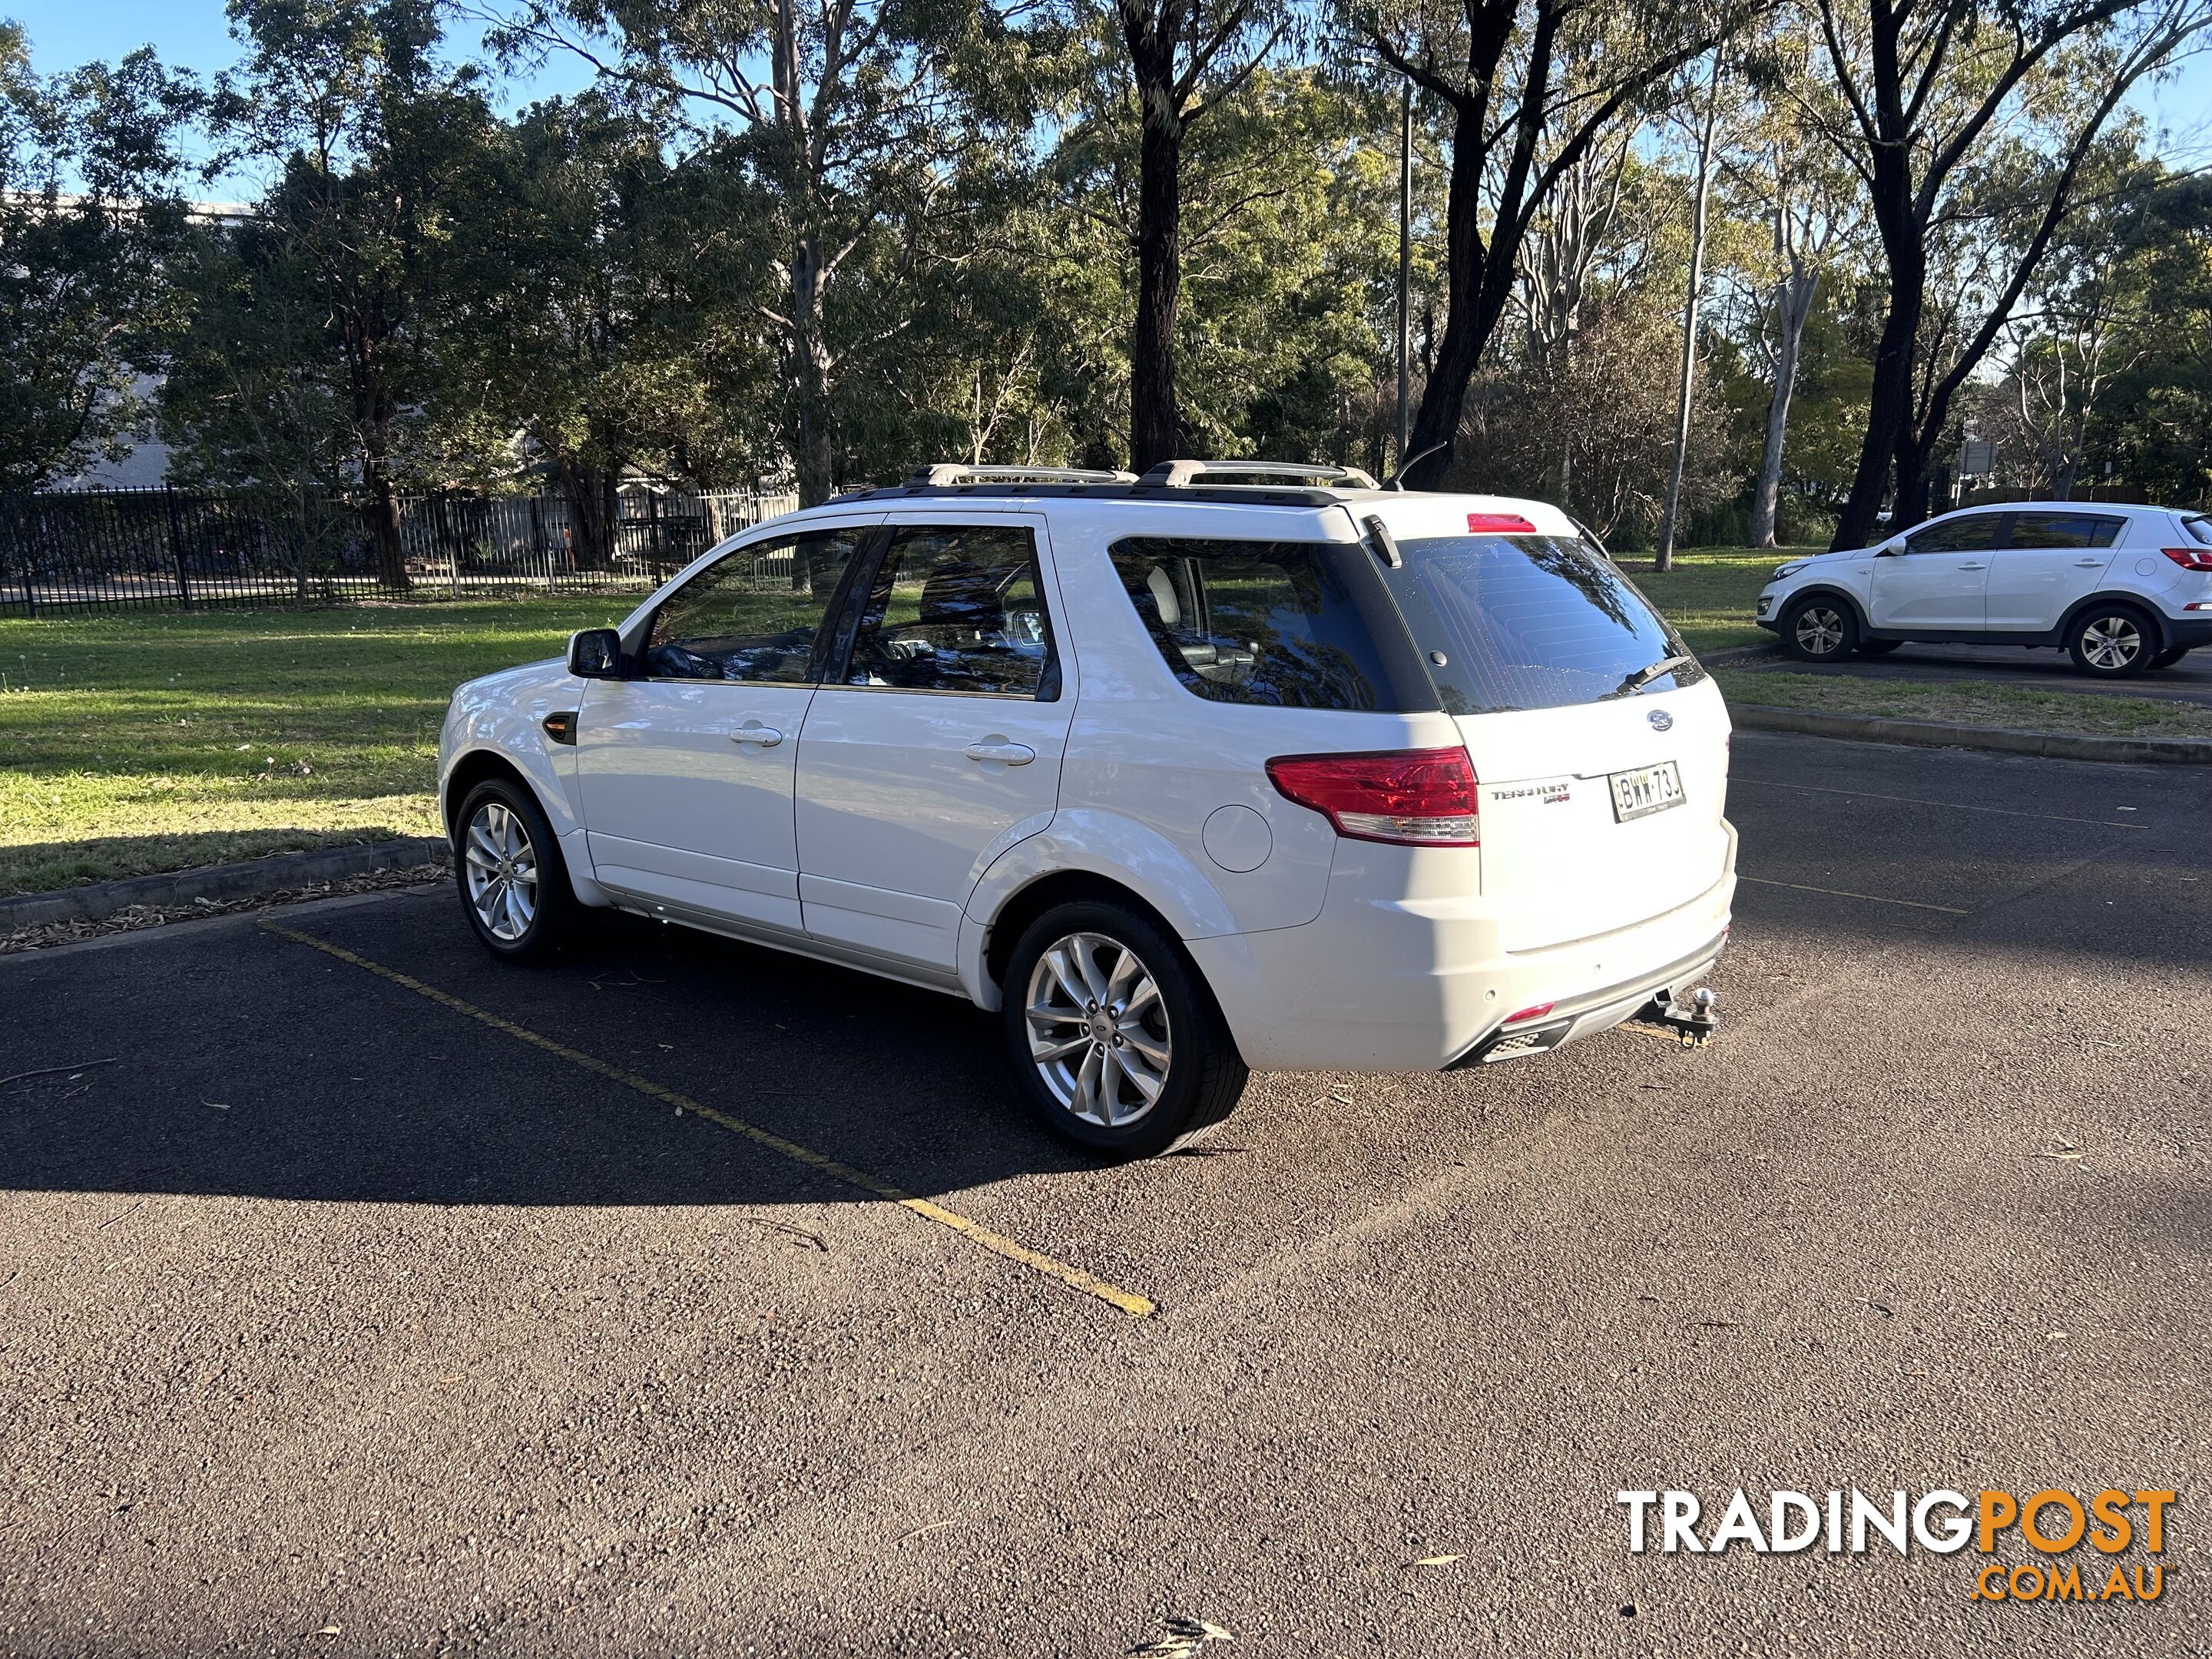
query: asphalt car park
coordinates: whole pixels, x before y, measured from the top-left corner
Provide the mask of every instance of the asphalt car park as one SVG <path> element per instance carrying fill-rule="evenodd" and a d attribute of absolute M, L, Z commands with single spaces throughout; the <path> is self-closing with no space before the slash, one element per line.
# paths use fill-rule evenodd
<path fill-rule="evenodd" d="M 1096 1165 L 1026 1117 L 986 1016 L 947 998 L 647 924 L 612 927 L 574 960 L 526 973 L 487 961 L 443 888 L 201 923 L 0 960 L 0 1650 L 25 1654 L 349 1653 L 1116 1655 L 1134 1649 L 1265 1655 L 2024 1650 L 2160 1654 L 2204 1651 L 2212 1055 L 2212 781 L 2191 769 L 2118 768 L 1738 733 L 1731 795 L 1743 876 L 1716 1042 L 1697 1051 L 1626 1030 L 1528 1063 L 1426 1076 L 1261 1075 L 1236 1116 L 1187 1154 Z M 1629 1553 L 1619 1489 L 2173 1489 L 2158 1602 L 2031 1607 L 1976 1602 L 1968 1557 Z"/>

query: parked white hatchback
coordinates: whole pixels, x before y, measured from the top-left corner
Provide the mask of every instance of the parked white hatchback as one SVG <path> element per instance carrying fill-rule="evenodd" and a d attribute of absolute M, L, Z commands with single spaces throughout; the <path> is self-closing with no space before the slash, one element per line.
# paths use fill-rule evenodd
<path fill-rule="evenodd" d="M 963 996 L 1001 1016 L 1018 1075 L 1047 1121 L 1080 1143 L 1128 1155 L 1164 1150 L 1228 1113 L 1252 1067 L 1414 1071 L 1530 1056 L 1640 1016 L 1700 1036 L 1711 1018 L 1697 981 L 1721 954 L 1730 921 L 1735 836 L 1723 816 L 1730 729 L 1720 694 L 1673 631 L 1561 512 L 1533 501 L 1388 490 L 1344 470 L 1181 462 L 1146 477 L 933 467 L 914 484 L 849 495 L 752 528 L 704 554 L 616 629 L 578 633 L 567 658 L 477 679 L 456 692 L 441 741 L 441 793 L 467 919 L 490 951 L 524 958 L 556 946 L 583 907 L 617 907 Z"/>
<path fill-rule="evenodd" d="M 1829 553 L 1780 564 L 1757 601 L 1758 624 L 1778 634 L 1785 653 L 1804 662 L 1831 662 L 1853 653 L 1880 654 L 1906 642 L 1998 644 L 2064 648 L 2081 673 L 2113 679 L 2171 665 L 2196 647 L 2212 642 L 2212 517 L 2147 507 L 2057 502 L 2023 502 L 1961 510 L 1929 520 L 1875 547 Z"/>

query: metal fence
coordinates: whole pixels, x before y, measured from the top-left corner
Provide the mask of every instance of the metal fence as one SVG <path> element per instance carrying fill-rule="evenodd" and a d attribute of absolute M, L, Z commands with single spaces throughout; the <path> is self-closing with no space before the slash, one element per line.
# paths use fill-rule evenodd
<path fill-rule="evenodd" d="M 359 514 L 342 503 L 259 492 L 155 489 L 58 491 L 0 496 L 0 614 L 44 616 L 146 608 L 192 608 L 212 605 L 328 602 L 386 595 L 374 544 Z M 731 532 L 797 507 L 795 495 L 624 486 L 610 556 L 586 558 L 558 495 L 480 496 L 455 494 L 402 497 L 399 514 L 402 554 L 411 591 L 432 594 L 547 592 L 569 588 L 648 588 Z"/>

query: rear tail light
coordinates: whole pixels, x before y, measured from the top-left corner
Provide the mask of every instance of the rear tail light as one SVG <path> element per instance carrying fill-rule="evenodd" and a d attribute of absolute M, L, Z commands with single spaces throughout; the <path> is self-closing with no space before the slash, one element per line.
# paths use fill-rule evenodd
<path fill-rule="evenodd" d="M 2191 548 L 2168 547 L 2161 550 L 2165 556 L 2188 570 L 2212 572 L 2212 547 Z"/>
<path fill-rule="evenodd" d="M 1446 748 L 1395 752 L 1282 757 L 1268 761 L 1267 771 L 1278 790 L 1290 800 L 1328 816 L 1338 833 L 1350 838 L 1417 846 L 1479 846 L 1477 778 L 1464 749 Z"/>
<path fill-rule="evenodd" d="M 1535 526 L 1522 515 L 1500 513 L 1470 513 L 1467 520 L 1468 531 L 1472 533 L 1532 534 L 1536 532 Z"/>

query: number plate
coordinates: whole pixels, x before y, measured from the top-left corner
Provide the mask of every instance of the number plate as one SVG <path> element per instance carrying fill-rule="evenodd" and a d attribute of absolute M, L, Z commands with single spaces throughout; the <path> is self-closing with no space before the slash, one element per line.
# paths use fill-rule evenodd
<path fill-rule="evenodd" d="M 1608 775 L 1616 821 L 1624 823 L 1681 805 L 1685 797 L 1676 763 L 1671 762 Z"/>

